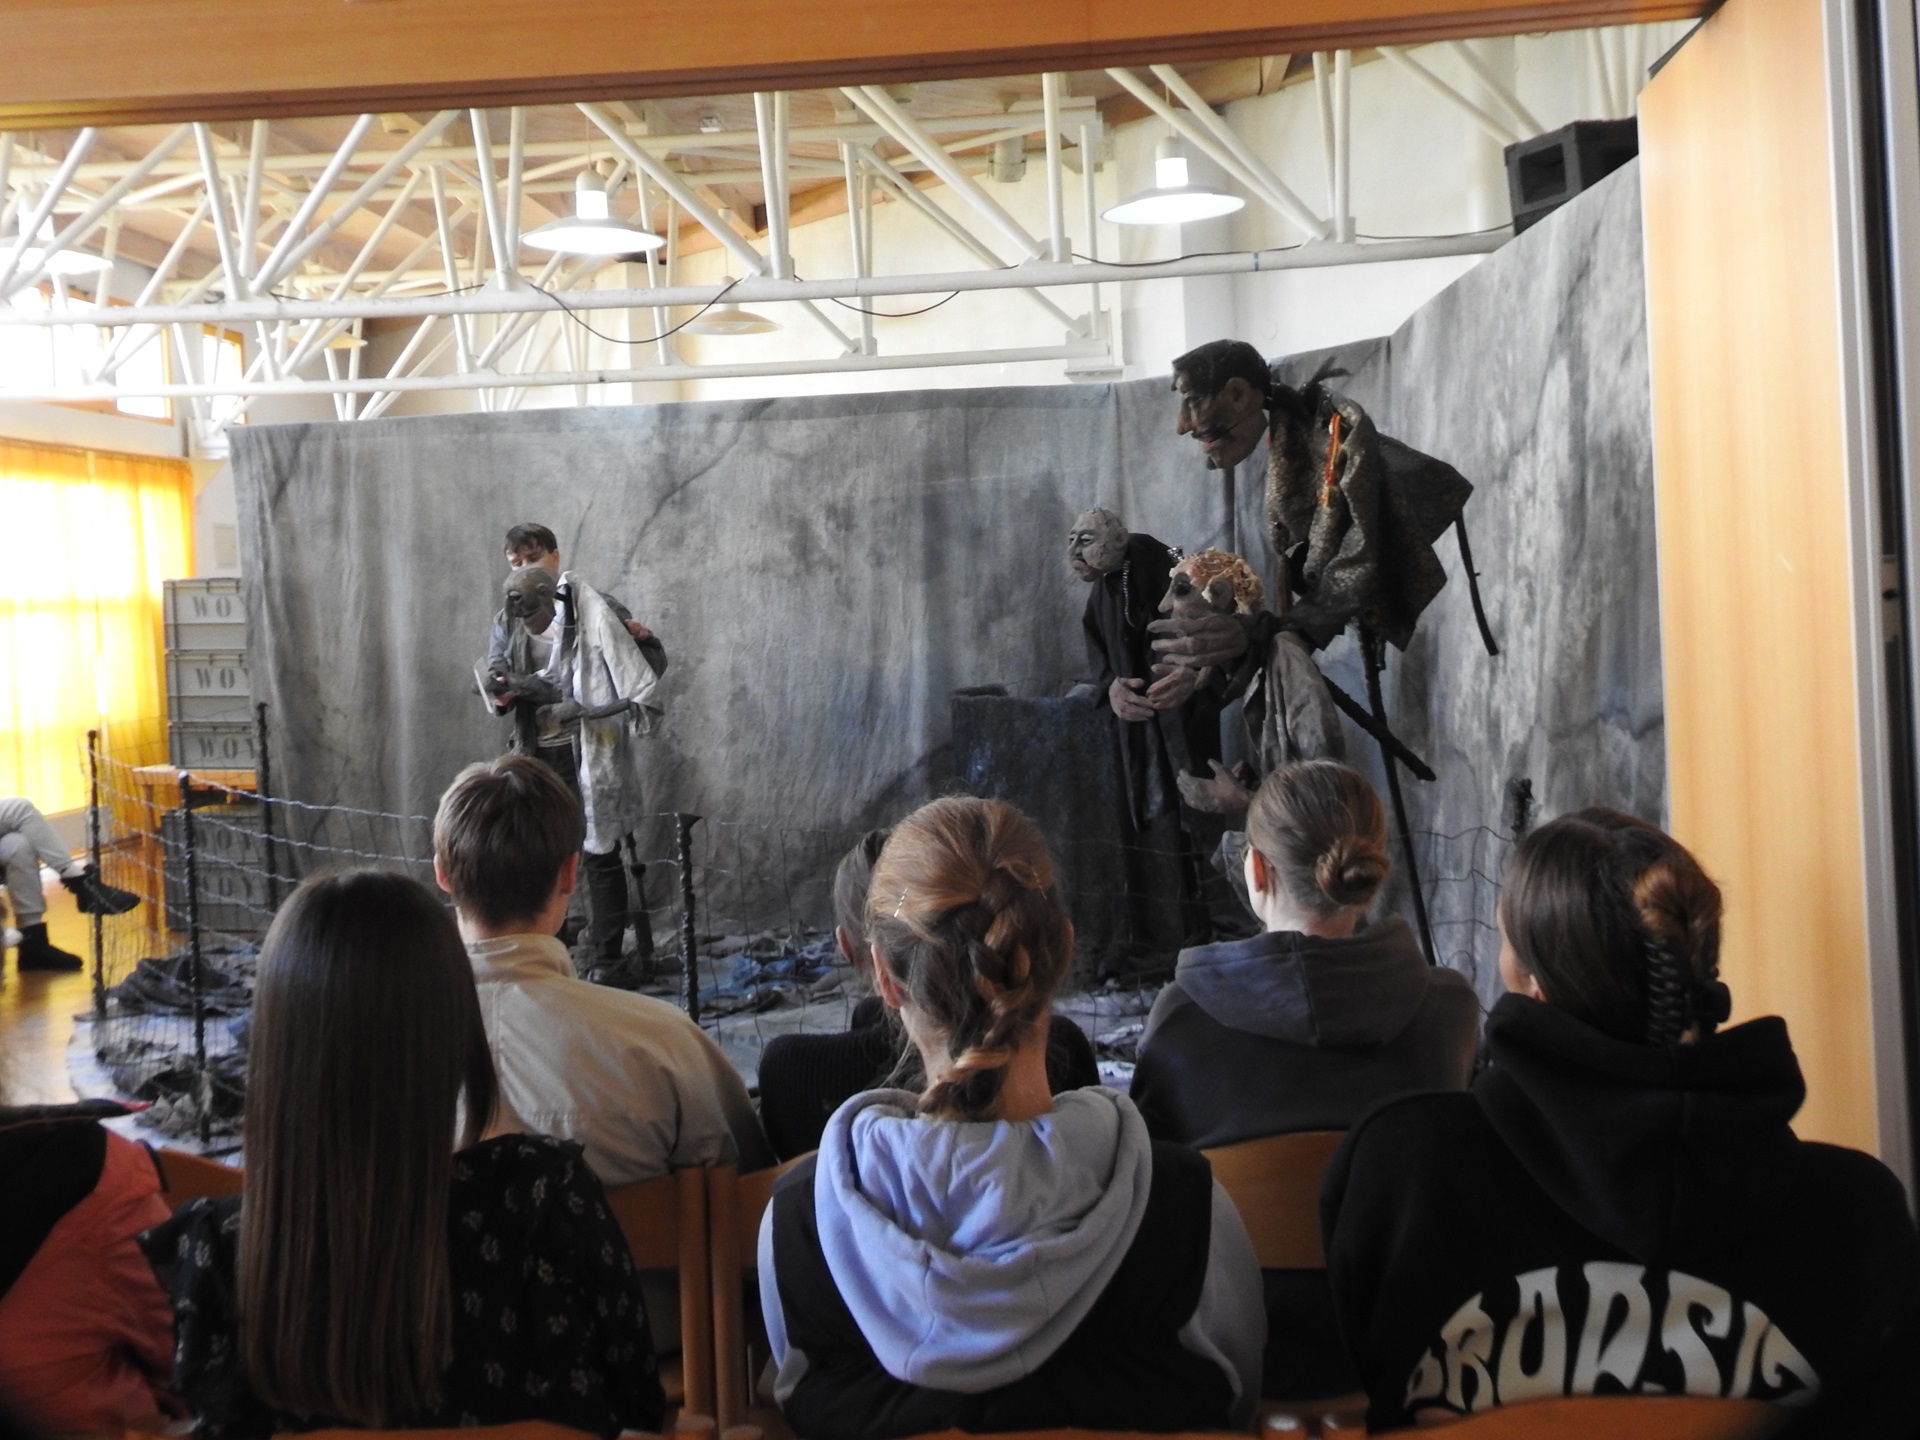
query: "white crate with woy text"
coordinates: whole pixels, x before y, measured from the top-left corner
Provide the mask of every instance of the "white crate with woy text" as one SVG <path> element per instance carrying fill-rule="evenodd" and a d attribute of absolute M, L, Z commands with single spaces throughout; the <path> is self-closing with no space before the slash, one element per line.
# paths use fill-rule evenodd
<path fill-rule="evenodd" d="M 169 725 L 170 764 L 178 768 L 207 770 L 254 769 L 257 763 L 256 728 L 253 719 L 242 720 L 174 720 Z"/>
<path fill-rule="evenodd" d="M 247 642 L 247 625 L 240 580 L 232 578 L 213 578 L 163 581 L 166 649 L 177 650 L 230 652 L 244 650 Z"/>
<path fill-rule="evenodd" d="M 171 651 L 167 656 L 169 715 L 171 720 L 237 720 L 252 715 L 251 684 L 244 651 Z"/>

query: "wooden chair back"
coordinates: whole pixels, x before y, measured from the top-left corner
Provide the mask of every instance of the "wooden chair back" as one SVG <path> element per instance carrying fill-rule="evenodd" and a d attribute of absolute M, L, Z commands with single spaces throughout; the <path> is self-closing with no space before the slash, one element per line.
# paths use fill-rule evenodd
<path fill-rule="evenodd" d="M 1311 1270 L 1326 1267 L 1319 1226 L 1318 1197 L 1322 1176 L 1331 1157 L 1345 1137 L 1344 1131 L 1313 1131 L 1272 1136 L 1204 1151 L 1215 1177 L 1235 1203 L 1262 1269 Z"/>
<path fill-rule="evenodd" d="M 717 1166 L 709 1173 L 708 1194 L 711 1239 L 715 1392 L 715 1416 L 721 1431 L 744 1422 L 752 1405 L 751 1388 L 754 1381 L 748 1352 L 751 1329 L 743 1310 L 743 1279 L 756 1269 L 759 1228 L 777 1180 L 808 1156 L 799 1156 L 779 1166 L 742 1175 L 734 1166 Z M 764 1431 L 770 1417 L 759 1417 Z"/>
<path fill-rule="evenodd" d="M 607 1189 L 608 1206 L 626 1237 L 636 1266 L 644 1270 L 675 1270 L 678 1276 L 681 1349 L 677 1376 L 670 1360 L 663 1367 L 662 1379 L 671 1403 L 677 1403 L 683 1415 L 711 1416 L 714 1412 L 713 1325 L 709 1271 L 707 1170 L 687 1167 L 647 1181 Z"/>
<path fill-rule="evenodd" d="M 244 1187 L 244 1171 L 185 1151 L 162 1148 L 150 1151 L 160 1181 L 162 1197 L 169 1207 L 176 1209 L 190 1200 L 203 1197 L 216 1198 L 241 1193 Z"/>

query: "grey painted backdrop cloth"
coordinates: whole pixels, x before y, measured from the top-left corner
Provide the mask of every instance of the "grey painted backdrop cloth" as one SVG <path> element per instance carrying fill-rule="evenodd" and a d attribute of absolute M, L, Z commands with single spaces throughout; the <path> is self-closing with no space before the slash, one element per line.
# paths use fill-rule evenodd
<path fill-rule="evenodd" d="M 503 531 L 523 519 L 551 525 L 569 564 L 630 605 L 668 646 L 664 725 L 646 747 L 651 809 L 707 815 L 705 853 L 736 912 L 824 918 L 824 869 L 855 835 L 950 785 L 949 692 L 999 682 L 1018 694 L 1058 694 L 1086 673 L 1079 619 L 1086 592 L 1063 565 L 1063 535 L 1077 510 L 1100 503 L 1169 543 L 1194 550 L 1224 538 L 1223 487 L 1176 434 L 1166 380 L 1110 385 L 942 391 L 449 416 L 237 429 L 233 438 L 257 693 L 273 708 L 277 790 L 308 803 L 427 815 L 454 772 L 507 741 L 472 693 L 471 669 L 497 601 Z M 1528 779 L 1542 814 L 1601 800 L 1658 819 L 1665 789 L 1637 167 L 1627 168 L 1493 255 L 1386 339 L 1343 349 L 1347 388 L 1388 432 L 1450 461 L 1478 487 L 1467 512 L 1499 658 L 1482 653 L 1450 537 L 1439 548 L 1451 580 L 1387 675 L 1395 727 L 1442 775 L 1435 786 L 1406 781 L 1443 955 L 1494 995 L 1492 897 L 1508 843 L 1507 782 Z M 1241 549 L 1271 577 L 1260 517 L 1264 450 L 1240 469 Z M 1344 638 L 1325 654 L 1328 671 L 1360 695 L 1358 662 Z M 668 854 L 667 826 L 643 826 L 643 850 Z M 1351 731 L 1349 751 L 1370 758 L 1373 746 Z M 1326 357 L 1289 361 L 1302 379 Z"/>

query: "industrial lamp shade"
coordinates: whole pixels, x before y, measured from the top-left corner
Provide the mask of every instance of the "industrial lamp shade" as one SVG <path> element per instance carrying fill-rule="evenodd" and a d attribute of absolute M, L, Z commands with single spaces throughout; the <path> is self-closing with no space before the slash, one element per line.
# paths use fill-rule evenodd
<path fill-rule="evenodd" d="M 1138 192 L 1102 213 L 1104 218 L 1113 223 L 1129 225 L 1154 225 L 1187 223 L 1232 214 L 1245 206 L 1244 198 L 1191 182 L 1187 159 L 1178 139 L 1171 135 L 1162 139 L 1156 149 L 1154 187 Z"/>
<path fill-rule="evenodd" d="M 666 243 L 663 237 L 612 217 L 605 183 L 595 171 L 583 169 L 575 185 L 575 217 L 557 219 L 524 234 L 521 239 L 528 245 L 561 253 L 602 256 L 615 256 L 657 249 Z"/>
<path fill-rule="evenodd" d="M 781 329 L 778 322 L 754 312 L 741 309 L 736 302 L 727 301 L 716 305 L 684 326 L 685 331 L 695 334 L 721 336 L 767 333 Z M 730 276 L 723 282 L 728 285 L 734 283 Z"/>

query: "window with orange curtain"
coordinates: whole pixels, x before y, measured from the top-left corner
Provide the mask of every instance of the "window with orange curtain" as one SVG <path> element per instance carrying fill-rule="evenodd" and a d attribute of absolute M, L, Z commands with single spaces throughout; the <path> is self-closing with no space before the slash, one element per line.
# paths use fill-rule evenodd
<path fill-rule="evenodd" d="M 192 575 L 193 472 L 186 461 L 0 440 L 0 520 L 10 544 L 0 581 L 0 795 L 25 795 L 49 814 L 81 808 L 87 803 L 86 732 L 110 726 L 115 750 L 124 757 L 164 762 L 166 702 L 162 580 Z"/>

